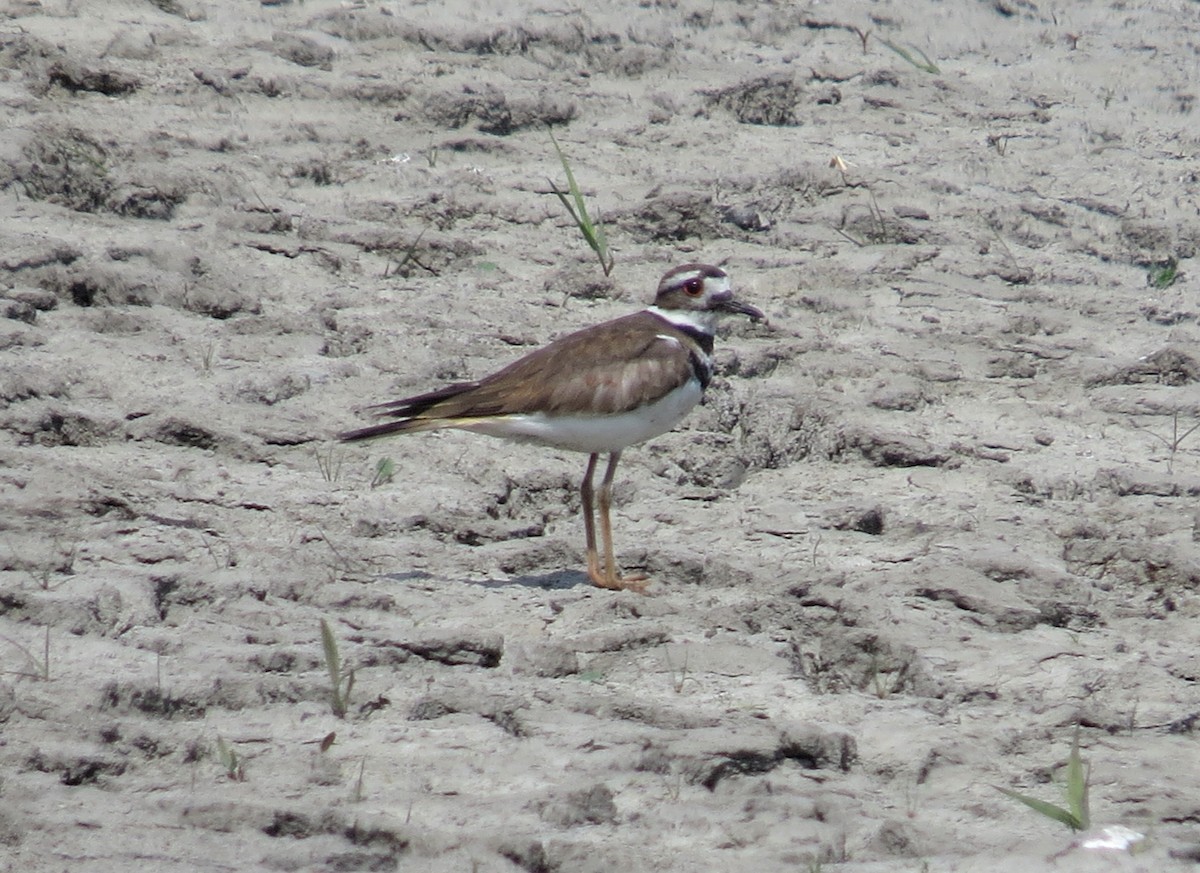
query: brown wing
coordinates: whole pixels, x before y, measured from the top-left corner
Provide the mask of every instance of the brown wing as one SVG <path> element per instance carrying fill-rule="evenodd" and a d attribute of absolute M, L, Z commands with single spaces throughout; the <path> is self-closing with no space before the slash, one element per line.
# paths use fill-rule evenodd
<path fill-rule="evenodd" d="M 415 416 L 419 419 L 472 418 L 541 411 L 555 413 L 607 413 L 624 412 L 660 398 L 693 377 L 691 358 L 695 352 L 693 340 L 649 312 L 640 312 L 565 336 L 472 385 L 434 402 Z"/>

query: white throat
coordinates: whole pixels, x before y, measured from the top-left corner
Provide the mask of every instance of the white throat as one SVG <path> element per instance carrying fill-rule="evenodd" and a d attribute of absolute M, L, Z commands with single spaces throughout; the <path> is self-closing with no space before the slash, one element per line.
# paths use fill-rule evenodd
<path fill-rule="evenodd" d="M 664 310 L 651 304 L 646 310 L 680 328 L 686 330 L 698 331 L 710 335 L 715 334 L 716 313 L 708 311 L 700 312 L 694 311 Z"/>

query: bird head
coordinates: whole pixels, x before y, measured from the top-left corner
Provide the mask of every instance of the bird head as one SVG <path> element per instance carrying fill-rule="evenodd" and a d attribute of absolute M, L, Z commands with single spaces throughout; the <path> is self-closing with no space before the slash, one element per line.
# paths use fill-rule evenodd
<path fill-rule="evenodd" d="M 765 314 L 756 307 L 736 299 L 728 275 L 720 268 L 704 264 L 690 263 L 673 268 L 661 278 L 653 305 L 659 310 L 686 313 L 707 323 L 711 322 L 713 316 L 723 314 L 743 314 L 755 321 L 764 320 Z"/>

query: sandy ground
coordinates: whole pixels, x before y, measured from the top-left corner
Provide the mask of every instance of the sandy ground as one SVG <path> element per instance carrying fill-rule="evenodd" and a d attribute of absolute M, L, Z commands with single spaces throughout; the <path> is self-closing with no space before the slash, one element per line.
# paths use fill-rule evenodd
<path fill-rule="evenodd" d="M 13 870 L 864 871 L 1191 870 L 1200 856 L 1200 520 L 1200 352 L 1197 77 L 1200 7 L 1196 2 L 616 2 L 609 4 L 398 3 L 9 0 L 0 13 L 0 769 L 0 867 Z M 653 577 L 650 596 L 598 591 L 585 582 L 577 489 L 584 458 L 462 434 L 427 435 L 360 447 L 335 444 L 363 405 L 487 373 L 559 334 L 636 309 L 667 268 L 692 259 L 721 264 L 771 322 L 731 324 L 718 340 L 719 371 L 706 402 L 675 432 L 625 454 L 614 515 L 620 562 Z M 1144 833 L 1138 854 L 1073 847 L 1068 830 L 1000 794 L 997 785 L 1063 804 L 1062 768 L 1077 729 L 1094 822 Z M 606 280 L 550 190 L 564 181 L 546 126 L 551 125 L 608 232 L 617 267 Z M 346 718 L 334 715 L 319 622 L 326 620 L 353 681 Z"/>

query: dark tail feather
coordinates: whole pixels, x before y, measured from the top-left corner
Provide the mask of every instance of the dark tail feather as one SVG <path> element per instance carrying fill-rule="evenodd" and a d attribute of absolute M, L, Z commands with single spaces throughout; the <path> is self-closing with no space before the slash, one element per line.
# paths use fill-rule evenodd
<path fill-rule="evenodd" d="M 399 400 L 392 401 L 367 407 L 367 410 L 380 417 L 409 418 L 420 415 L 441 401 L 451 398 L 478 387 L 478 381 L 452 384 L 430 392 Z"/>
<path fill-rule="evenodd" d="M 342 441 L 357 441 L 429 428 L 428 422 L 405 419 L 386 422 L 340 433 L 337 437 Z"/>
<path fill-rule="evenodd" d="M 479 382 L 468 382 L 449 385 L 431 392 L 403 399 L 366 407 L 377 417 L 399 419 L 341 433 L 338 438 L 344 441 L 354 441 L 413 431 L 432 429 L 430 419 L 418 420 L 419 416 L 435 407 L 438 403 L 457 396 L 478 386 Z"/>

